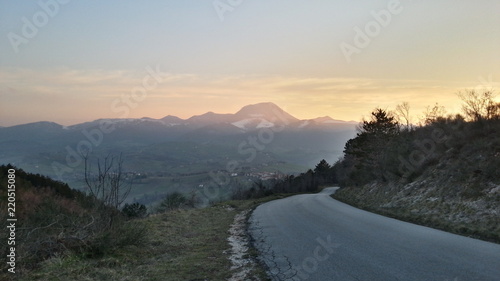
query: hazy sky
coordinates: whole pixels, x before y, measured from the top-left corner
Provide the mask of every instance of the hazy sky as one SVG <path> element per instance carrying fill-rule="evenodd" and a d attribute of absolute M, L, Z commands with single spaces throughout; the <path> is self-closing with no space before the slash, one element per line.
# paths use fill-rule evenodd
<path fill-rule="evenodd" d="M 358 120 L 376 107 L 391 109 L 403 101 L 409 101 L 414 115 L 419 115 L 425 107 L 437 102 L 446 106 L 449 112 L 458 111 L 460 102 L 456 93 L 467 88 L 498 88 L 500 79 L 500 0 L 467 1 L 463 0 L 340 1 L 332 0 L 219 0 L 134 1 L 58 0 L 18 1 L 0 0 L 0 127 L 43 120 L 68 125 L 100 118 L 148 117 L 157 118 L 174 115 L 184 118 L 209 111 L 231 113 L 248 104 L 272 101 L 296 117 L 303 119 L 327 115 L 337 119 Z"/>

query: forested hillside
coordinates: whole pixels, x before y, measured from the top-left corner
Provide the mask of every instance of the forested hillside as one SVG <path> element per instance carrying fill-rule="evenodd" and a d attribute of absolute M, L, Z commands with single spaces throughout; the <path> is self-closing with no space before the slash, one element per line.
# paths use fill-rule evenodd
<path fill-rule="evenodd" d="M 444 116 L 442 107 L 437 105 L 427 111 L 426 115 L 419 126 L 412 125 L 399 115 L 378 108 L 372 112 L 370 120 L 363 121 L 356 137 L 346 143 L 343 158 L 334 165 L 335 174 L 342 188 L 336 193 L 335 197 L 350 204 L 398 218 L 462 234 L 500 242 L 500 138 L 500 104 L 495 103 L 491 92 L 478 93 L 470 91 L 462 95 L 464 115 Z"/>

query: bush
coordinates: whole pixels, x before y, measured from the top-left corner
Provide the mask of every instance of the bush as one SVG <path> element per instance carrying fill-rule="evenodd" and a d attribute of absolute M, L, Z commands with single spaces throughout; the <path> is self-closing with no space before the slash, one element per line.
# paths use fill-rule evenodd
<path fill-rule="evenodd" d="M 123 208 L 122 209 L 123 214 L 124 214 L 129 218 L 143 218 L 147 216 L 147 208 L 145 205 L 138 203 L 135 203 L 131 204 L 125 204 Z"/>
<path fill-rule="evenodd" d="M 188 198 L 181 193 L 179 192 L 174 192 L 169 194 L 163 199 L 163 200 L 157 208 L 157 212 L 164 212 L 177 209 L 189 207 L 194 207 L 195 203 L 194 200 L 188 200 Z"/>

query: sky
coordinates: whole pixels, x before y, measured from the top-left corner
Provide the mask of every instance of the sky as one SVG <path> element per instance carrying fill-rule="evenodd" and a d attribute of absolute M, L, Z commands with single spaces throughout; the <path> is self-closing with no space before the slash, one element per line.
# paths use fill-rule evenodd
<path fill-rule="evenodd" d="M 480 91 L 498 89 L 500 82 L 500 0 L 469 1 L 463 0 L 365 0 L 351 1 L 329 0 L 176 0 L 136 1 L 58 0 L 16 1 L 0 0 L 0 127 L 39 121 L 50 121 L 68 125 L 103 118 L 160 118 L 170 115 L 186 118 L 207 112 L 234 113 L 245 105 L 272 101 L 297 118 L 308 119 L 328 115 L 335 119 L 359 121 L 377 107 L 390 110 L 402 102 L 409 102 L 412 114 L 417 120 L 426 107 L 439 103 L 452 113 L 461 111 L 457 92 L 473 89 Z"/>

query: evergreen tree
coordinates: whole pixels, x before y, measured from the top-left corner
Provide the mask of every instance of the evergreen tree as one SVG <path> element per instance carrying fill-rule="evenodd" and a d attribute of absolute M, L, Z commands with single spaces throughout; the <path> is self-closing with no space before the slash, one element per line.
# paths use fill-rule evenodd
<path fill-rule="evenodd" d="M 356 177 L 357 182 L 365 183 L 376 178 L 383 177 L 384 173 L 385 149 L 400 132 L 400 125 L 394 116 L 390 113 L 382 109 L 378 108 L 371 113 L 371 119 L 363 121 L 355 138 L 348 141 L 345 146 L 344 152 L 346 161 L 353 163 L 349 172 L 350 177 Z"/>

